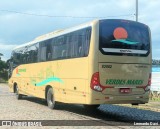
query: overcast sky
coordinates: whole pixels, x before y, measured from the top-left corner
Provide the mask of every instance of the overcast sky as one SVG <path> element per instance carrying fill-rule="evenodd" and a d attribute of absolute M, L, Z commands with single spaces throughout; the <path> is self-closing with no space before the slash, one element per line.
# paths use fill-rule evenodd
<path fill-rule="evenodd" d="M 62 29 L 67 28 L 95 19 L 96 18 L 81 18 L 59 17 L 35 16 L 15 13 L 11 12 L 13 11 L 31 14 L 47 15 L 52 16 L 62 16 L 85 17 L 102 17 L 112 19 L 114 18 L 123 19 L 135 20 L 135 0 L 76 0 L 12 0 L 5 0 L 0 2 L 0 53 L 3 53 L 4 55 L 2 59 L 5 60 L 9 59 L 12 49 L 16 46 L 32 40 L 38 36 L 58 29 Z M 152 37 L 152 41 L 153 59 L 160 59 L 160 15 L 159 11 L 160 5 L 160 0 L 139 0 L 139 21 L 146 24 L 151 28 Z"/>

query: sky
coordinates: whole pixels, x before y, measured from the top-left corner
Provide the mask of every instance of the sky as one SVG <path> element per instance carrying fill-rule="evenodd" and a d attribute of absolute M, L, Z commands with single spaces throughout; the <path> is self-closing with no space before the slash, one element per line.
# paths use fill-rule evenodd
<path fill-rule="evenodd" d="M 122 19 L 135 20 L 135 9 L 136 11 L 135 2 L 137 0 L 77 0 L 19 0 L 4 0 L 0 2 L 0 52 L 4 55 L 1 60 L 6 60 L 10 58 L 11 53 L 12 49 L 18 45 L 34 40 L 35 38 L 39 36 L 56 30 L 63 29 L 78 25 L 98 18 L 115 19 Z M 153 59 L 160 59 L 160 15 L 159 10 L 160 4 L 160 0 L 139 0 L 139 8 L 138 15 L 139 13 L 138 21 L 146 24 L 150 27 L 152 36 L 152 49 Z M 37 14 L 35 15 L 27 15 L 25 14 Z M 53 17 L 55 16 L 63 16 L 61 17 Z M 72 17 L 66 17 L 70 15 Z M 15 12 L 22 12 L 18 13 Z"/>

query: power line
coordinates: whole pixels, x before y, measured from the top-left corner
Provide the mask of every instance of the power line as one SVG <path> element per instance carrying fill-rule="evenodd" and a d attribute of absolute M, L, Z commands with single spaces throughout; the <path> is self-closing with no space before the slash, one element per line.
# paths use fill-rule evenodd
<path fill-rule="evenodd" d="M 16 11 L 10 10 L 0 10 L 2 12 L 7 12 L 19 14 L 27 15 L 34 16 L 45 17 L 49 17 L 53 18 L 51 17 L 60 18 L 87 18 L 85 19 L 89 18 L 88 19 L 98 18 L 102 18 L 117 17 L 127 17 L 135 15 L 133 14 L 127 14 L 123 15 L 111 16 L 100 17 L 96 16 L 98 17 L 86 16 L 65 16 L 61 15 L 63 16 L 57 15 L 46 15 L 42 14 L 28 13 Z"/>

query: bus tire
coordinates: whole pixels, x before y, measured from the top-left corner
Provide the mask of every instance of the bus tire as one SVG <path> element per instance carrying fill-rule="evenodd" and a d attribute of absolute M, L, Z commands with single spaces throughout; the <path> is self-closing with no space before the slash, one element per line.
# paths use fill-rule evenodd
<path fill-rule="evenodd" d="M 50 109 L 54 109 L 55 107 L 55 102 L 53 90 L 52 88 L 49 88 L 47 92 L 47 102 L 48 106 Z"/>
<path fill-rule="evenodd" d="M 132 103 L 132 106 L 138 106 L 140 104 L 136 103 Z"/>
<path fill-rule="evenodd" d="M 19 89 L 17 84 L 15 90 L 17 100 L 23 99 L 22 98 L 23 95 L 21 94 L 19 94 Z"/>
<path fill-rule="evenodd" d="M 92 111 L 97 109 L 100 105 L 98 104 L 96 105 L 83 105 L 85 109 L 89 111 L 90 109 Z"/>

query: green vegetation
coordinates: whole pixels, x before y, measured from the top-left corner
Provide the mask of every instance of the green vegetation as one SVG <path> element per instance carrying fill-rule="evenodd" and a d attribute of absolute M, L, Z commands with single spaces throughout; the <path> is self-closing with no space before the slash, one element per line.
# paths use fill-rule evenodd
<path fill-rule="evenodd" d="M 6 62 L 1 60 L 1 58 L 3 55 L 4 54 L 0 53 L 0 82 L 6 82 L 8 78 L 8 73 L 7 69 L 8 67 Z"/>
<path fill-rule="evenodd" d="M 152 91 L 154 92 L 150 92 L 149 100 L 152 101 L 160 101 L 160 92 L 156 91 Z"/>
<path fill-rule="evenodd" d="M 160 60 L 152 59 L 152 65 L 155 65 L 160 66 Z"/>

